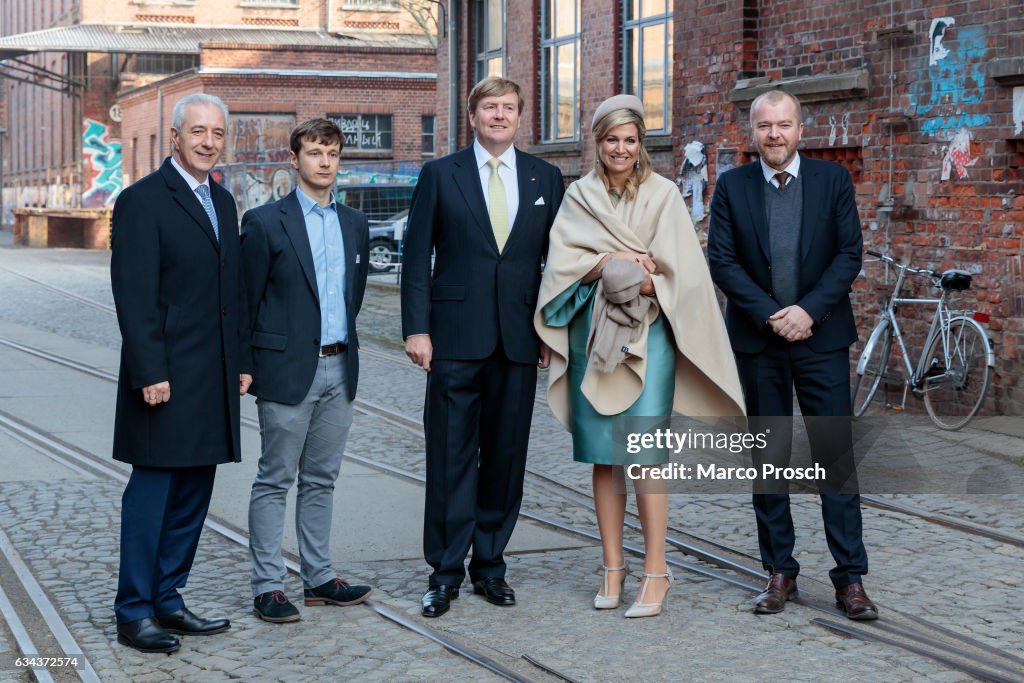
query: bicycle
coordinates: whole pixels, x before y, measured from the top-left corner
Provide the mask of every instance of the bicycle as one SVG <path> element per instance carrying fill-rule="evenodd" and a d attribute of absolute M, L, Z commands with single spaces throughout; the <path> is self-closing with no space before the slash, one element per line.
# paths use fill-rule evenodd
<path fill-rule="evenodd" d="M 951 308 L 949 299 L 971 287 L 972 274 L 959 270 L 947 270 L 941 273 L 927 269 L 910 267 L 909 262 L 899 263 L 890 256 L 868 250 L 867 254 L 892 265 L 899 271 L 890 298 L 866 343 L 856 367 L 856 380 L 852 394 L 854 417 L 865 415 L 881 383 L 903 385 L 903 398 L 898 410 L 904 408 L 908 391 L 924 401 L 928 415 L 937 426 L 945 430 L 959 430 L 978 413 L 986 396 L 994 366 L 992 343 L 981 323 L 989 322 L 988 314 Z M 935 305 L 935 313 L 916 368 L 912 365 L 896 315 L 897 305 Z M 938 298 L 904 298 L 899 295 L 908 273 L 929 276 L 941 293 Z M 900 378 L 894 377 L 889 364 L 894 338 L 899 348 L 905 371 Z"/>

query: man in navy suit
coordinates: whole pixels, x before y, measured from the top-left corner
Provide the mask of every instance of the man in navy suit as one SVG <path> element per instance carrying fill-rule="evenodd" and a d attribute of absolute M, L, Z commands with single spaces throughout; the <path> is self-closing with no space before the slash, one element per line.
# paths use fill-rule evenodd
<path fill-rule="evenodd" d="M 792 417 L 794 389 L 803 417 L 850 416 L 849 347 L 858 338 L 848 292 L 861 267 L 862 234 L 850 175 L 841 166 L 800 156 L 797 151 L 803 128 L 800 101 L 780 89 L 755 98 L 750 111 L 752 136 L 761 160 L 727 172 L 718 180 L 711 207 L 708 249 L 712 278 L 728 298 L 726 321 L 753 426 L 777 423 L 775 454 L 788 459 L 791 434 L 790 422 L 759 419 L 772 416 Z M 829 491 L 821 494 L 822 514 L 828 545 L 837 566 L 829 573 L 836 590 L 836 603 L 852 620 L 876 619 L 879 613 L 864 591 L 861 578 L 868 571 L 858 494 Z M 778 613 L 797 594 L 796 579 L 800 567 L 793 556 L 795 536 L 787 493 L 755 493 L 753 497 L 762 563 L 770 575 L 766 588 L 756 599 L 755 614 Z M 814 459 L 832 463 L 839 472 L 852 461 L 852 441 L 848 421 L 826 420 L 816 428 L 808 421 Z M 830 430 L 826 438 L 814 431 Z"/>
<path fill-rule="evenodd" d="M 422 605 L 423 616 L 436 617 L 447 612 L 465 576 L 464 560 L 472 546 L 469 573 L 475 592 L 494 605 L 514 606 L 516 596 L 505 580 L 503 552 L 512 533 L 520 507 L 538 364 L 547 367 L 547 349 L 540 345 L 532 324 L 549 231 L 565 190 L 559 169 L 517 149 L 512 144 L 525 103 L 517 83 L 491 76 L 474 86 L 468 101 L 469 121 L 476 134 L 473 146 L 423 166 L 412 201 L 403 256 L 402 318 L 406 352 L 413 362 L 428 372 L 425 405 L 426 454 L 425 559 L 433 569 Z M 437 257 L 431 273 L 431 252 Z"/>
<path fill-rule="evenodd" d="M 239 396 L 249 388 L 251 359 L 245 334 L 248 322 L 239 265 L 239 245 L 235 204 L 230 194 L 208 176 L 223 150 L 227 109 L 218 97 L 195 93 L 175 102 L 171 132 L 172 154 L 158 170 L 123 191 L 115 203 L 112 220 L 111 282 L 122 340 L 114 436 L 113 457 L 134 466 L 122 500 L 120 567 L 115 609 L 119 642 L 145 652 L 173 652 L 181 646 L 175 635 L 209 635 L 229 629 L 228 619 L 201 619 L 186 608 L 178 590 L 186 585 L 206 515 L 218 464 L 239 461 Z"/>
<path fill-rule="evenodd" d="M 284 593 L 285 563 L 281 552 L 287 492 L 298 477 L 295 516 L 305 605 L 353 605 L 367 600 L 371 587 L 349 584 L 334 573 L 329 549 L 334 491 L 351 422 L 359 371 L 356 317 L 361 306 L 368 272 L 368 223 L 365 215 L 336 201 L 333 194 L 344 136 L 333 121 L 312 118 L 296 127 L 290 135 L 290 161 L 298 176 L 298 188 L 282 199 L 246 212 L 242 220 L 241 252 L 252 322 L 251 341 L 254 364 L 252 393 L 256 394 L 262 441 L 262 453 L 248 508 L 254 611 L 263 620 L 276 623 L 299 621 L 300 614 Z"/>

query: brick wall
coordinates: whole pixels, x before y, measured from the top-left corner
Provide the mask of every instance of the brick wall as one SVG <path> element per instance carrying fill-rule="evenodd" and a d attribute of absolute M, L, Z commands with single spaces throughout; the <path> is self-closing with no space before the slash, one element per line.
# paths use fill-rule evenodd
<path fill-rule="evenodd" d="M 719 168 L 751 159 L 747 119 L 749 101 L 735 103 L 740 79 L 804 79 L 804 129 L 803 153 L 844 164 L 854 177 L 866 244 L 874 250 L 887 247 L 900 256 L 910 252 L 916 265 L 939 269 L 958 267 L 975 273 L 974 305 L 993 316 L 989 329 L 996 344 L 997 368 L 991 410 L 1011 414 L 1024 413 L 1024 393 L 1017 383 L 1024 370 L 1019 348 L 1024 344 L 1024 292 L 1020 284 L 1024 228 L 1024 141 L 1015 128 L 1012 111 L 1013 88 L 1024 83 L 1024 75 L 994 77 L 999 71 L 993 60 L 1022 54 L 1024 20 L 1018 8 L 993 0 L 953 3 L 934 9 L 896 0 L 891 17 L 888 0 L 851 5 L 837 2 L 807 3 L 768 0 L 746 4 L 746 27 L 742 3 L 677 4 L 675 44 L 678 53 L 675 94 L 676 130 L 684 140 L 698 139 L 707 144 L 712 185 Z M 853 296 L 865 337 L 885 292 L 877 285 L 884 271 L 876 264 L 867 264 Z M 912 343 L 919 346 L 931 314 L 907 310 Z M 865 87 L 852 92 L 828 75 L 863 72 Z"/>
<path fill-rule="evenodd" d="M 854 178 L 866 244 L 871 248 L 887 247 L 901 256 L 912 249 L 915 264 L 936 269 L 962 268 L 976 274 L 970 303 L 993 317 L 989 328 L 996 345 L 995 391 L 987 409 L 1005 414 L 1024 415 L 1024 357 L 1024 102 L 1024 17 L 1018 3 L 989 0 L 926 3 L 921 0 L 804 3 L 793 0 L 711 0 L 699 3 L 675 0 L 671 145 L 654 153 L 657 171 L 673 179 L 683 159 L 682 146 L 695 139 L 707 147 L 709 182 L 703 200 L 710 202 L 717 173 L 755 158 L 749 136 L 749 102 L 760 89 L 784 80 L 804 101 L 804 154 L 844 164 Z M 539 102 L 539 0 L 528 2 L 508 2 L 506 75 L 526 87 L 531 104 L 516 143 L 561 166 L 568 177 L 587 171 L 593 158 L 588 125 L 596 103 L 621 88 L 621 3 L 604 0 L 583 3 L 581 143 L 539 147 L 536 113 Z M 853 293 L 863 338 L 869 332 L 882 294 L 874 285 L 883 275 L 877 264 L 868 264 Z M 473 53 L 465 39 L 470 25 L 464 12 L 460 50 L 461 73 L 472 73 Z M 912 344 L 919 345 L 928 314 L 908 311 Z M 438 73 L 447 70 L 446 44 L 440 40 Z M 447 92 L 438 91 L 439 122 L 446 116 Z M 706 218 L 696 226 L 703 235 L 707 228 Z"/>

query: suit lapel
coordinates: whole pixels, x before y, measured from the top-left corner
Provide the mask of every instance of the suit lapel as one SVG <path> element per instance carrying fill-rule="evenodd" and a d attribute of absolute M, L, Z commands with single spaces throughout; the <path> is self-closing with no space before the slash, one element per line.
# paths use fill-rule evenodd
<path fill-rule="evenodd" d="M 487 241 L 498 251 L 482 190 L 479 171 L 476 165 L 476 159 L 472 145 L 454 156 L 453 178 L 467 205 L 468 210 Z"/>
<path fill-rule="evenodd" d="M 292 245 L 313 295 L 319 305 L 319 297 L 315 269 L 311 249 L 304 219 L 301 208 L 294 190 L 284 199 L 281 205 L 281 220 L 285 231 Z"/>
<path fill-rule="evenodd" d="M 528 216 L 538 196 L 539 191 L 537 174 L 534 161 L 516 149 L 519 198 L 518 211 L 508 241 L 514 240 L 517 232 L 521 232 L 520 227 L 521 222 Z"/>
<path fill-rule="evenodd" d="M 801 180 L 803 191 L 802 214 L 800 240 L 801 254 L 802 260 L 806 258 L 817 235 L 818 215 L 824 195 L 824 189 L 821 185 L 821 179 L 816 164 L 801 156 Z"/>
<path fill-rule="evenodd" d="M 756 161 L 748 165 L 747 177 L 745 185 L 747 204 L 750 214 L 750 218 L 760 247 L 766 259 L 771 262 L 769 228 L 766 213 L 764 193 L 764 187 L 765 181 L 761 169 L 760 162 Z"/>
<path fill-rule="evenodd" d="M 161 171 L 168 186 L 173 192 L 174 199 L 193 219 L 196 223 L 206 234 L 215 249 L 219 249 L 218 241 L 214 233 L 212 224 L 198 197 L 178 171 L 172 164 L 169 156 L 161 167 Z"/>
<path fill-rule="evenodd" d="M 358 255 L 356 240 L 356 228 L 352 220 L 349 220 L 349 213 L 343 205 L 336 201 L 335 206 L 343 241 L 345 265 L 345 281 L 344 294 L 346 306 L 346 312 L 351 310 L 351 299 L 355 281 L 355 276 L 357 265 L 355 260 Z"/>

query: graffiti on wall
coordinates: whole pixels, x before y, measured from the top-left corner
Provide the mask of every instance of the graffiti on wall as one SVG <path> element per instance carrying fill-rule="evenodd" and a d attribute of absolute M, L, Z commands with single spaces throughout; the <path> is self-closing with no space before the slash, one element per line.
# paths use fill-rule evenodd
<path fill-rule="evenodd" d="M 682 187 L 682 197 L 691 197 L 691 216 L 694 222 L 702 220 L 705 215 L 705 208 L 703 198 L 708 182 L 707 162 L 705 145 L 694 139 L 684 147 L 684 159 L 675 182 Z"/>
<path fill-rule="evenodd" d="M 842 134 L 841 141 L 844 146 L 848 144 L 849 140 L 848 132 L 850 116 L 849 112 L 845 112 L 841 119 Z M 829 118 L 830 125 L 829 144 L 830 146 L 834 146 L 837 138 L 837 123 L 835 115 L 830 115 Z"/>
<path fill-rule="evenodd" d="M 290 133 L 295 124 L 295 117 L 291 115 L 267 114 L 243 114 L 230 114 L 228 124 L 228 141 L 225 158 L 226 166 L 224 176 L 225 185 L 235 198 L 239 215 L 250 209 L 284 197 L 290 192 L 292 185 L 292 170 L 289 162 L 290 150 L 289 145 Z"/>
<path fill-rule="evenodd" d="M 916 114 L 923 117 L 921 129 L 927 136 L 988 124 L 991 119 L 987 114 L 965 111 L 965 106 L 979 104 L 984 100 L 985 60 L 987 49 L 985 27 L 971 26 L 956 30 L 956 39 L 951 41 L 946 31 L 955 23 L 952 17 L 933 20 L 932 32 L 929 38 L 929 64 L 920 77 L 914 80 L 909 91 L 910 103 Z"/>
<path fill-rule="evenodd" d="M 941 181 L 950 180 L 951 172 L 954 168 L 959 178 L 964 179 L 968 177 L 967 168 L 975 164 L 979 159 L 971 157 L 971 132 L 966 128 L 961 128 L 954 136 L 947 147 L 943 160 L 941 175 Z"/>
<path fill-rule="evenodd" d="M 121 141 L 109 136 L 109 126 L 87 117 L 83 122 L 84 126 L 82 138 L 82 154 L 88 169 L 89 176 L 85 183 L 81 206 L 90 208 L 102 207 L 113 203 L 123 186 Z"/>
<path fill-rule="evenodd" d="M 945 36 L 946 29 L 955 24 L 955 18 L 951 17 L 934 18 L 929 29 L 930 45 L 929 65 L 934 65 L 939 61 L 949 55 L 949 50 L 945 48 L 942 42 Z"/>

